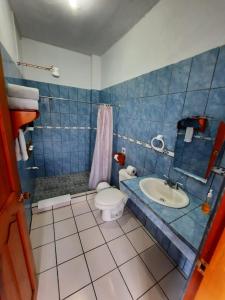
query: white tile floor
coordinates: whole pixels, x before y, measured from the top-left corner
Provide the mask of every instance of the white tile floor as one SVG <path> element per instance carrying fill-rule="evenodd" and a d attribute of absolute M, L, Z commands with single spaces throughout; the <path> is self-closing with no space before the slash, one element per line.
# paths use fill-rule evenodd
<path fill-rule="evenodd" d="M 76 300 L 128 300 L 132 299 L 149 300 L 180 300 L 182 296 L 186 280 L 159 246 L 132 213 L 127 208 L 122 218 L 116 221 L 104 223 L 101 219 L 99 210 L 95 209 L 93 195 L 89 193 L 72 199 L 72 205 L 33 215 L 31 235 L 31 239 L 39 287 L 38 292 L 38 300 L 57 300 L 61 299 Z"/>

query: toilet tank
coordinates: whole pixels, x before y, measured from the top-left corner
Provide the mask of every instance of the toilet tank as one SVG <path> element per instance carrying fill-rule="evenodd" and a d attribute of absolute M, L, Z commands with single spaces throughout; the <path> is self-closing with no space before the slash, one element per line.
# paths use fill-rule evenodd
<path fill-rule="evenodd" d="M 126 169 L 121 169 L 119 172 L 119 185 L 121 181 L 134 178 L 137 176 L 132 176 L 128 174 L 127 173 Z"/>

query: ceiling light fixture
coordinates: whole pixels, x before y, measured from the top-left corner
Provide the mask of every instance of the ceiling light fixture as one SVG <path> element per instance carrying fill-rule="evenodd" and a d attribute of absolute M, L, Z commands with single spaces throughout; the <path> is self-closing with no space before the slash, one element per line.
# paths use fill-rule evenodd
<path fill-rule="evenodd" d="M 78 9 L 79 5 L 78 7 L 78 1 L 76 0 L 69 0 L 69 3 L 72 9 Z"/>

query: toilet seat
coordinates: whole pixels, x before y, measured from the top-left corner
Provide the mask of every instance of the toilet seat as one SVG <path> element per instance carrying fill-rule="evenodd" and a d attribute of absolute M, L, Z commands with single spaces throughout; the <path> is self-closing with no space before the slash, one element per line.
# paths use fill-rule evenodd
<path fill-rule="evenodd" d="M 123 200 L 126 196 L 121 191 L 116 188 L 110 188 L 102 190 L 96 195 L 95 200 L 96 207 L 100 206 L 109 207 L 117 206 L 119 203 L 123 201 Z"/>

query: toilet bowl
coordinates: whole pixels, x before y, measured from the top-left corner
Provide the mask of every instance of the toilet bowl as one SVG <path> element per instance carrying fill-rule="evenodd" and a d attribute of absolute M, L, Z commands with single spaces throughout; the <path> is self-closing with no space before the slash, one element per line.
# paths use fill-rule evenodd
<path fill-rule="evenodd" d="M 105 182 L 100 182 L 102 183 L 99 183 L 96 189 L 97 193 L 95 197 L 95 204 L 96 208 L 100 209 L 102 212 L 101 214 L 103 221 L 110 221 L 115 220 L 121 217 L 123 213 L 124 208 L 128 199 L 128 197 L 125 193 L 114 187 L 111 187 L 109 184 Z M 136 177 L 137 176 L 131 176 L 127 174 L 126 169 L 121 169 L 119 172 L 119 182 Z"/>

